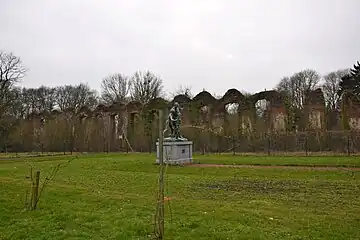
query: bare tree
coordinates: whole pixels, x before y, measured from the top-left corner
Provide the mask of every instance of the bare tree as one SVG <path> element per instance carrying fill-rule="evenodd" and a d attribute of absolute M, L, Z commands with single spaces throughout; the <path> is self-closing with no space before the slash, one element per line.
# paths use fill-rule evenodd
<path fill-rule="evenodd" d="M 61 86 L 56 88 L 56 104 L 62 111 L 66 110 L 71 109 L 76 113 L 81 107 L 85 106 L 91 109 L 93 109 L 97 106 L 98 102 L 98 97 L 96 91 L 92 90 L 87 84 L 82 83 L 74 86 L 70 85 Z"/>
<path fill-rule="evenodd" d="M 37 90 L 36 92 L 38 97 L 38 109 L 40 112 L 43 111 L 49 111 L 49 112 L 53 110 L 55 106 L 56 102 L 56 93 L 55 88 L 51 88 L 44 86 L 40 86 Z"/>
<path fill-rule="evenodd" d="M 315 90 L 318 86 L 320 80 L 320 76 L 315 70 L 309 69 L 304 70 L 294 74 L 290 77 L 286 77 L 282 78 L 276 88 L 279 91 L 283 91 L 289 96 L 289 101 L 292 105 L 294 107 L 298 109 L 302 109 L 305 99 L 305 95 L 306 91 L 311 90 Z"/>
<path fill-rule="evenodd" d="M 332 111 L 335 111 L 339 106 L 338 104 L 340 100 L 340 96 L 338 94 L 339 88 L 339 84 L 341 80 L 341 78 L 347 74 L 349 74 L 349 69 L 341 69 L 343 70 L 338 70 L 334 72 L 331 72 L 324 76 L 324 83 L 322 84 L 322 88 L 328 109 Z"/>
<path fill-rule="evenodd" d="M 179 95 L 184 95 L 189 98 L 193 98 L 193 95 L 191 90 L 191 86 L 183 85 L 179 85 L 177 89 L 172 93 L 171 94 L 170 96 L 173 98 Z"/>
<path fill-rule="evenodd" d="M 0 117 L 5 113 L 7 109 L 11 104 L 12 100 L 11 96 L 11 91 L 15 84 L 21 80 L 24 76 L 27 70 L 23 65 L 21 59 L 12 53 L 8 53 L 0 51 Z"/>
<path fill-rule="evenodd" d="M 28 112 L 27 110 L 26 101 L 24 98 L 23 92 L 21 88 L 19 87 L 14 87 L 10 92 L 10 94 L 8 95 L 11 100 L 11 104 L 8 108 L 6 114 L 7 114 L 16 118 L 21 118 L 25 117 Z"/>
<path fill-rule="evenodd" d="M 145 104 L 149 102 L 150 100 L 158 98 L 163 96 L 164 95 L 163 90 L 163 84 L 162 79 L 158 77 L 149 71 L 142 72 L 138 71 L 132 77 L 131 99 L 137 101 L 142 102 L 140 103 Z"/>
<path fill-rule="evenodd" d="M 29 114 L 33 112 L 37 112 L 39 113 L 44 111 L 48 111 L 49 112 L 53 110 L 56 104 L 56 89 L 54 88 L 50 88 L 45 86 L 41 86 L 38 88 L 23 88 L 22 91 L 23 104 L 26 108 L 27 114 Z"/>
<path fill-rule="evenodd" d="M 16 99 L 18 93 L 15 89 L 15 84 L 21 80 L 24 76 L 26 72 L 26 69 L 23 65 L 19 57 L 16 56 L 11 53 L 8 53 L 0 51 L 0 146 L 4 147 L 5 151 L 7 151 L 7 144 L 10 132 L 14 129 L 17 123 L 15 116 L 12 114 L 12 110 L 14 110 L 14 103 Z"/>
<path fill-rule="evenodd" d="M 113 74 L 106 77 L 102 80 L 101 89 L 101 98 L 105 103 L 110 104 L 117 102 L 127 102 L 128 100 L 129 95 L 131 86 L 131 82 L 129 78 L 119 73 L 115 73 L 117 74 Z"/>

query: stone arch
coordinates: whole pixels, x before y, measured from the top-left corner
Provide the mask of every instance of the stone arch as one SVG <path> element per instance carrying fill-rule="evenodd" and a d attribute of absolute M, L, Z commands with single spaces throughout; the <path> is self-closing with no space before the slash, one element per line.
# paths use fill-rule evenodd
<path fill-rule="evenodd" d="M 254 106 L 260 101 L 264 101 L 262 106 L 264 111 L 262 116 L 265 121 L 265 127 L 269 130 L 282 131 L 286 131 L 287 121 L 287 112 L 285 106 L 285 101 L 286 97 L 283 93 L 273 90 L 267 91 L 262 91 L 251 96 L 251 101 Z"/>
<path fill-rule="evenodd" d="M 189 104 L 192 100 L 187 96 L 183 94 L 182 94 L 175 96 L 173 100 L 169 103 L 174 104 L 172 103 L 177 102 L 181 105 Z"/>
<path fill-rule="evenodd" d="M 202 91 L 193 98 L 191 102 L 191 109 L 190 111 L 194 113 L 192 117 L 196 118 L 202 122 L 208 122 L 211 118 L 213 111 L 217 105 L 217 99 L 214 98 L 210 93 L 206 91 Z"/>
<path fill-rule="evenodd" d="M 227 136 L 233 135 L 238 132 L 241 128 L 241 109 L 245 106 L 246 100 L 245 96 L 238 90 L 233 88 L 228 90 L 223 96 L 223 97 L 218 100 L 218 106 L 216 111 L 213 117 L 213 127 L 220 124 L 222 125 L 222 129 Z"/>
<path fill-rule="evenodd" d="M 237 102 L 238 103 L 245 102 L 245 97 L 241 92 L 236 89 L 232 88 L 234 89 L 229 89 L 219 101 L 223 103 L 224 104 L 233 103 Z"/>
<path fill-rule="evenodd" d="M 202 91 L 194 97 L 189 105 L 189 113 L 191 120 L 191 125 L 199 125 L 200 127 L 199 129 L 197 128 L 188 133 L 189 135 L 193 134 L 195 139 L 195 143 L 204 151 L 210 147 L 209 143 L 213 142 L 213 133 L 209 131 L 213 130 L 213 117 L 215 113 L 218 109 L 218 105 L 219 101 L 208 92 L 206 91 Z M 200 130 L 204 128 L 206 130 Z"/>
<path fill-rule="evenodd" d="M 245 105 L 246 99 L 244 95 L 236 89 L 229 89 L 219 101 L 219 105 L 221 109 L 218 110 L 221 111 L 225 111 L 230 114 L 236 114 L 240 111 L 241 107 Z M 233 111 L 229 111 L 228 107 L 230 104 L 234 108 Z"/>
<path fill-rule="evenodd" d="M 217 99 L 213 97 L 210 93 L 206 91 L 202 91 L 193 98 L 192 101 L 193 102 L 197 103 L 201 107 L 210 105 L 211 106 L 215 106 L 217 101 Z"/>
<path fill-rule="evenodd" d="M 310 90 L 306 91 L 305 95 L 304 104 L 304 115 L 306 119 L 306 124 L 305 129 L 309 129 L 318 130 L 325 129 L 325 100 L 324 95 L 321 89 L 322 88 L 318 88 L 314 90 Z"/>

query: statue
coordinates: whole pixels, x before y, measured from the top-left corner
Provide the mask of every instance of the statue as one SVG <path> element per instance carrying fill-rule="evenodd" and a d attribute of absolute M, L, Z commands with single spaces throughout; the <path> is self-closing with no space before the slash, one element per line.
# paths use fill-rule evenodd
<path fill-rule="evenodd" d="M 182 137 L 180 133 L 181 113 L 181 109 L 178 102 L 174 102 L 174 103 L 169 112 L 169 114 L 166 120 L 165 128 L 163 131 L 164 135 L 169 129 L 169 137 L 163 138 L 163 142 L 161 143 L 159 138 L 156 144 L 157 153 L 156 158 L 156 163 L 163 163 L 177 165 L 188 164 L 192 163 L 193 147 L 193 142 L 187 139 Z M 163 158 L 161 162 L 159 158 Z"/>
<path fill-rule="evenodd" d="M 180 135 L 180 130 L 181 116 L 180 107 L 178 103 L 176 101 L 173 106 L 170 110 L 167 121 L 167 127 L 169 127 L 170 131 L 170 139 L 183 140 L 187 140 Z M 166 128 L 165 131 L 167 130 Z"/>

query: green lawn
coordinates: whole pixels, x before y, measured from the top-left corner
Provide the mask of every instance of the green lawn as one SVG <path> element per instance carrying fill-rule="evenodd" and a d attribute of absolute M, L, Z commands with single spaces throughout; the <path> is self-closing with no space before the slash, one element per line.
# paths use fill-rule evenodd
<path fill-rule="evenodd" d="M 343 167 L 360 167 L 360 156 L 295 156 L 240 156 L 228 154 L 219 154 L 217 155 L 202 155 L 196 156 L 196 160 L 201 163 L 216 164 L 229 164 L 244 165 L 242 164 L 251 165 L 272 165 L 295 166 L 320 166 Z"/>
<path fill-rule="evenodd" d="M 210 168 L 168 167 L 166 177 L 167 184 L 166 195 L 171 197 L 171 214 L 168 204 L 166 208 L 166 239 L 360 239 L 360 171 L 324 171 L 293 169 Z M 39 209 L 33 212 L 23 212 L 23 198 L 29 182 L 25 179 L 29 168 L 21 159 L 11 160 L 0 160 L 0 239 L 149 239 L 153 232 L 153 221 L 157 188 L 158 166 L 154 165 L 154 156 L 146 154 L 105 154 L 101 155 L 82 155 L 60 171 L 54 181 L 49 185 L 39 203 Z M 347 164 L 359 165 L 357 158 L 315 157 L 299 158 L 291 157 L 244 157 L 225 155 L 196 156 L 196 160 L 202 163 L 257 164 L 299 164 L 306 163 L 322 165 Z M 49 168 L 73 157 L 67 156 L 30 158 L 45 176 Z"/>

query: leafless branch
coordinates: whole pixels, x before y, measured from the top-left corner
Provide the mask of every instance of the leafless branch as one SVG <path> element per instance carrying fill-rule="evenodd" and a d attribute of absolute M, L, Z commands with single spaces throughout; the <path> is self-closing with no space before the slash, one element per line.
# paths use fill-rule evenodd
<path fill-rule="evenodd" d="M 302 109 L 305 99 L 305 95 L 306 91 L 311 90 L 315 90 L 318 86 L 320 79 L 320 75 L 314 70 L 310 69 L 306 69 L 302 71 L 294 74 L 290 77 L 286 77 L 282 78 L 280 82 L 276 88 L 278 91 L 282 91 L 286 93 L 289 97 L 289 101 L 292 105 L 294 107 L 298 109 Z"/>
<path fill-rule="evenodd" d="M 27 70 L 23 65 L 19 57 L 16 56 L 11 53 L 8 53 L 0 51 L 0 116 L 5 113 L 9 106 L 12 100 L 11 95 L 11 91 L 15 84 L 18 82 L 24 77 Z"/>
<path fill-rule="evenodd" d="M 39 201 L 44 190 L 47 185 L 53 180 L 60 169 L 61 168 L 66 166 L 71 163 L 73 159 L 72 159 L 62 164 L 61 163 L 52 168 L 50 173 L 49 174 L 44 180 L 40 188 L 39 192 L 37 196 L 34 196 L 34 192 L 30 190 L 31 194 L 29 200 L 28 194 L 29 190 L 26 190 L 25 197 L 25 207 L 26 207 L 31 210 L 35 210 L 35 207 Z M 34 165 L 28 161 L 24 161 L 29 167 L 29 176 L 25 178 L 29 178 L 31 183 L 32 188 L 35 184 L 34 173 L 33 168 L 34 170 Z M 34 207 L 33 202 L 35 202 L 35 206 Z M 37 197 L 36 198 L 36 199 L 33 198 Z"/>
<path fill-rule="evenodd" d="M 119 73 L 115 73 L 117 74 L 113 74 L 106 77 L 102 80 L 101 89 L 101 97 L 104 102 L 108 104 L 111 104 L 115 102 L 127 102 L 132 84 L 131 79 Z"/>
<path fill-rule="evenodd" d="M 163 96 L 163 86 L 162 79 L 158 77 L 149 71 L 141 72 L 137 71 L 133 76 L 132 79 L 131 98 L 144 104 L 148 103 L 150 100 L 158 98 L 162 96 Z"/>
<path fill-rule="evenodd" d="M 337 93 L 339 89 L 339 84 L 341 80 L 342 77 L 349 73 L 349 69 L 344 69 L 346 70 L 340 70 L 326 74 L 323 79 L 324 79 L 324 83 L 322 84 L 322 88 L 327 106 L 330 110 L 334 111 L 339 108 L 339 105 L 340 97 Z"/>
<path fill-rule="evenodd" d="M 81 83 L 81 84 L 73 86 L 72 85 L 68 85 L 57 87 L 55 91 L 56 93 L 56 102 L 59 108 L 63 111 L 71 109 L 76 112 L 82 107 L 88 107 L 89 109 L 93 109 L 97 106 L 98 102 L 98 97 L 96 91 L 93 90 L 86 84 Z"/>
<path fill-rule="evenodd" d="M 178 95 L 184 95 L 188 97 L 189 98 L 193 98 L 193 95 L 191 90 L 191 86 L 183 85 L 179 85 L 177 89 L 172 93 L 171 94 L 170 96 L 173 98 L 177 96 Z"/>

